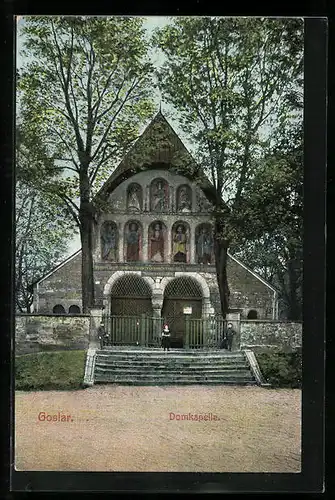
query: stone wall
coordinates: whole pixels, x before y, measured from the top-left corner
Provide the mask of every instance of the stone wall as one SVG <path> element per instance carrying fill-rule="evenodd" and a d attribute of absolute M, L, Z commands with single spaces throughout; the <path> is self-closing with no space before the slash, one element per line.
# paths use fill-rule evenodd
<path fill-rule="evenodd" d="M 270 321 L 249 320 L 240 322 L 240 349 L 251 349 L 255 351 L 269 350 L 289 352 L 301 348 L 302 344 L 302 323 Z"/>
<path fill-rule="evenodd" d="M 15 319 L 15 350 L 16 354 L 24 354 L 34 352 L 58 350 L 81 349 L 87 349 L 89 342 L 91 317 L 86 315 L 75 316 L 53 315 L 38 315 L 31 314 L 27 315 L 17 315 Z"/>

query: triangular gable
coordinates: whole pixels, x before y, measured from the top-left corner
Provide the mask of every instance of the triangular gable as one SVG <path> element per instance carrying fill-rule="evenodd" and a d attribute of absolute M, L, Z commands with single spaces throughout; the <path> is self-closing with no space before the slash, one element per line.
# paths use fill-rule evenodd
<path fill-rule="evenodd" d="M 241 261 L 228 252 L 227 251 L 229 258 L 233 259 L 236 263 L 245 269 L 250 273 L 257 279 L 262 282 L 262 283 L 273 291 L 278 293 L 278 290 L 266 280 L 263 278 L 257 273 L 250 268 Z"/>
<path fill-rule="evenodd" d="M 82 250 L 81 249 L 81 248 L 72 254 L 63 261 L 49 271 L 49 272 L 33 283 L 33 286 L 35 286 L 40 283 L 46 279 L 61 268 L 62 267 L 69 262 L 74 258 L 80 254 Z"/>
<path fill-rule="evenodd" d="M 153 164 L 166 164 L 173 165 L 175 169 L 179 167 L 185 168 L 192 172 L 197 168 L 196 163 L 187 149 L 177 134 L 161 112 L 159 111 L 144 131 L 138 138 L 129 151 L 124 157 L 120 163 L 107 180 L 96 196 L 102 196 L 109 191 L 116 180 L 128 177 L 127 173 L 132 175 L 141 169 Z"/>

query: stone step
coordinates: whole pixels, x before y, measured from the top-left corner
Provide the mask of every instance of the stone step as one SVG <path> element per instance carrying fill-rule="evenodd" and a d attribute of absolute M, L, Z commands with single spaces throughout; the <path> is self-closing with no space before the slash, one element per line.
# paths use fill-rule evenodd
<path fill-rule="evenodd" d="M 224 360 L 230 362 L 236 360 L 242 360 L 246 358 L 243 354 L 237 355 L 222 356 L 218 355 L 195 356 L 189 355 L 174 355 L 170 352 L 165 353 L 148 355 L 145 354 L 139 355 L 126 354 L 128 355 L 120 354 L 121 353 L 113 354 L 103 354 L 99 353 L 96 355 L 97 359 L 130 360 L 160 360 L 164 359 L 179 360 L 184 360 L 197 361 L 201 360 L 209 362 L 214 361 Z"/>
<path fill-rule="evenodd" d="M 170 380 L 139 380 L 129 379 L 115 380 L 97 378 L 94 383 L 104 383 L 120 385 L 147 386 L 156 386 L 185 385 L 226 385 L 237 386 L 245 385 L 252 386 L 256 385 L 256 381 L 249 379 L 217 379 L 213 380 L 209 379 L 205 380 L 178 379 Z"/>
<path fill-rule="evenodd" d="M 190 375 L 191 374 L 177 373 L 123 373 L 113 372 L 102 370 L 100 370 L 95 372 L 96 377 L 105 378 L 111 380 L 127 379 L 142 380 L 173 380 L 177 379 L 198 380 L 206 380 L 210 379 L 214 380 L 221 379 L 219 380 L 226 379 L 224 380 L 232 379 L 236 380 L 241 379 L 253 379 L 253 378 L 250 372 L 246 371 L 234 373 L 233 372 L 222 374 L 214 374 L 198 373 Z"/>
<path fill-rule="evenodd" d="M 188 356 L 221 356 L 244 356 L 243 352 L 239 351 L 215 350 L 209 350 L 195 349 L 191 350 L 181 349 L 172 349 L 172 348 L 168 351 L 169 355 L 183 356 L 187 355 Z M 104 348 L 102 349 L 97 349 L 97 354 L 119 354 L 128 355 L 130 354 L 135 356 L 138 355 L 142 356 L 145 355 L 167 355 L 167 351 L 164 352 L 163 348 L 133 349 Z"/>
<path fill-rule="evenodd" d="M 248 364 L 244 362 L 236 363 L 199 363 L 195 364 L 189 363 L 174 363 L 168 362 L 164 363 L 160 362 L 154 363 L 145 362 L 141 363 L 123 362 L 114 362 L 109 360 L 107 361 L 96 361 L 96 366 L 109 368 L 113 370 L 116 369 L 131 369 L 139 371 L 139 370 L 150 369 L 155 370 L 159 369 L 172 370 L 185 370 L 192 371 L 196 370 L 200 371 L 202 370 L 206 371 L 211 370 L 230 370 L 249 369 Z"/>
<path fill-rule="evenodd" d="M 172 349 L 168 352 L 164 352 L 161 348 L 131 348 L 126 348 L 121 349 L 113 347 L 105 348 L 96 352 L 94 383 L 109 383 L 121 385 L 214 385 L 222 384 L 237 385 L 255 385 L 256 382 L 250 369 L 249 363 L 244 353 L 240 351 L 210 350 L 198 350 Z"/>
<path fill-rule="evenodd" d="M 101 365 L 113 367 L 119 366 L 130 367 L 141 369 L 150 367 L 153 368 L 162 366 L 163 367 L 179 367 L 205 369 L 212 367 L 242 367 L 249 366 L 246 360 L 237 360 L 233 362 L 219 361 L 213 362 L 186 360 L 188 361 L 162 360 L 154 360 L 156 361 L 148 360 L 137 361 L 129 360 L 122 360 L 100 359 L 96 359 L 96 365 Z"/>
<path fill-rule="evenodd" d="M 230 371 L 234 373 L 242 371 L 250 371 L 248 366 L 246 365 L 238 367 L 232 366 L 226 366 L 222 367 L 220 366 L 200 367 L 188 366 L 190 367 L 180 366 L 157 366 L 153 367 L 149 366 L 144 367 L 124 366 L 117 365 L 113 366 L 106 365 L 100 364 L 95 364 L 95 370 L 114 372 L 118 371 L 119 372 L 144 373 L 154 373 L 159 372 L 168 373 L 183 372 L 191 374 L 194 373 L 216 373 L 220 372 L 225 373 Z"/>

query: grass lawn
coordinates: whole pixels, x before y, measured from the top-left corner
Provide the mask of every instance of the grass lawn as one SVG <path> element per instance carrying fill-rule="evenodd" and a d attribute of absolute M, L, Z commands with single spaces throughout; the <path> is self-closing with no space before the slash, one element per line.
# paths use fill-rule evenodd
<path fill-rule="evenodd" d="M 44 352 L 17 356 L 15 360 L 15 386 L 16 390 L 48 390 L 57 389 L 61 390 L 78 389 L 82 388 L 84 373 L 86 352 L 83 350 L 74 350 L 70 351 Z"/>

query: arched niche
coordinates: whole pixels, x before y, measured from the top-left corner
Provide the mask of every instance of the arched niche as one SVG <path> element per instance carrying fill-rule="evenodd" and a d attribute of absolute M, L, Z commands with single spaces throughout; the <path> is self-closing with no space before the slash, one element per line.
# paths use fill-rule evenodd
<path fill-rule="evenodd" d="M 143 231 L 142 226 L 140 222 L 136 220 L 130 220 L 125 224 L 124 231 L 124 262 L 137 262 L 142 260 L 142 245 Z"/>
<path fill-rule="evenodd" d="M 143 194 L 142 187 L 137 183 L 132 183 L 128 186 L 127 191 L 127 210 L 135 212 L 139 212 L 142 211 L 143 203 Z"/>
<path fill-rule="evenodd" d="M 119 240 L 118 229 L 116 223 L 112 221 L 106 221 L 102 224 L 100 233 L 101 251 L 101 259 L 108 261 L 118 261 L 118 250 Z"/>
<path fill-rule="evenodd" d="M 205 264 L 207 265 L 214 264 L 214 248 L 213 229 L 211 223 L 202 223 L 197 226 L 195 230 L 194 241 L 196 258 L 196 262 L 200 264 Z"/>
<path fill-rule="evenodd" d="M 167 229 L 164 223 L 158 220 L 151 223 L 148 229 L 148 260 L 152 262 L 157 262 L 157 263 L 166 261 L 167 255 Z"/>
<path fill-rule="evenodd" d="M 151 182 L 150 187 L 150 210 L 153 212 L 160 213 L 165 212 L 169 210 L 169 187 L 168 183 L 165 179 L 161 178 L 156 178 Z"/>
<path fill-rule="evenodd" d="M 251 311 L 250 309 L 247 315 L 247 319 L 249 319 L 253 320 L 258 319 L 258 314 L 257 310 L 252 309 Z"/>
<path fill-rule="evenodd" d="M 190 263 L 190 227 L 188 223 L 182 221 L 178 221 L 172 225 L 172 234 L 171 236 L 172 244 L 171 261 L 179 263 Z"/>
<path fill-rule="evenodd" d="M 72 315 L 80 314 L 81 312 L 80 307 L 77 305 L 71 305 L 69 308 L 69 314 L 74 314 Z"/>
<path fill-rule="evenodd" d="M 53 308 L 53 314 L 66 314 L 65 308 L 60 304 L 56 304 Z"/>
<path fill-rule="evenodd" d="M 192 210 L 192 190 L 189 185 L 184 184 L 177 187 L 176 198 L 177 211 L 183 213 L 190 213 Z"/>

